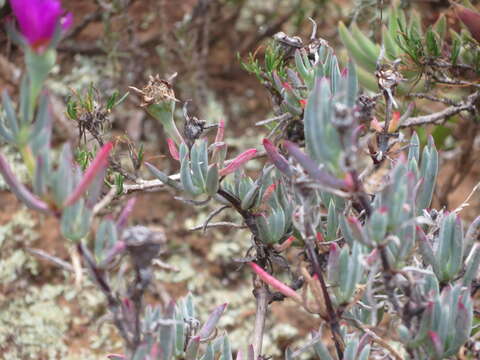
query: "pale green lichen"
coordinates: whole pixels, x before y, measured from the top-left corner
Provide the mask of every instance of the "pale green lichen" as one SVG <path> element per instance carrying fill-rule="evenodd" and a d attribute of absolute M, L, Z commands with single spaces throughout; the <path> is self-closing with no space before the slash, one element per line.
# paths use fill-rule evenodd
<path fill-rule="evenodd" d="M 29 178 L 28 171 L 26 167 L 18 150 L 9 145 L 0 146 L 0 153 L 4 156 L 12 171 L 20 182 L 25 183 Z M 2 176 L 0 176 L 0 190 L 8 190 L 8 187 L 5 182 Z"/>
<path fill-rule="evenodd" d="M 74 55 L 74 65 L 70 73 L 63 75 L 60 77 L 56 77 L 61 71 L 60 66 L 56 65 L 52 72 L 53 76 L 48 79 L 47 86 L 55 93 L 62 96 L 72 96 L 71 88 L 79 90 L 88 88 L 92 84 L 98 84 L 102 78 L 106 77 L 108 78 L 113 76 L 113 70 L 111 64 L 103 58 L 99 57 L 89 57 L 78 54 Z"/>
<path fill-rule="evenodd" d="M 33 261 L 30 255 L 26 254 L 24 248 L 30 245 L 38 238 L 38 234 L 34 230 L 35 222 L 27 210 L 21 210 L 14 215 L 11 221 L 0 227 L 0 284 L 5 285 L 15 281 L 20 274 L 25 271 L 32 275 L 36 275 L 38 272 L 37 262 Z"/>
<path fill-rule="evenodd" d="M 69 347 L 71 341 L 68 337 L 68 332 L 73 325 L 82 326 L 92 334 L 88 340 L 97 345 L 103 354 L 120 348 L 118 340 L 113 340 L 116 333 L 111 326 L 104 326 L 97 335 L 96 314 L 103 314 L 105 310 L 105 300 L 103 295 L 96 289 L 88 278 L 84 278 L 80 289 L 75 288 L 73 276 L 62 271 L 57 272 L 54 279 L 43 279 L 39 277 L 40 266 L 38 260 L 24 249 L 31 246 L 42 248 L 42 240 L 36 230 L 37 222 L 29 211 L 22 207 L 7 223 L 0 225 L 0 358 L 8 360 L 19 359 L 75 359 L 75 354 L 71 354 Z M 81 359 L 96 359 L 101 358 L 87 342 Z M 71 310 L 75 307 L 76 311 Z"/>
<path fill-rule="evenodd" d="M 60 355 L 66 354 L 67 350 L 63 337 L 68 327 L 66 319 L 69 315 L 65 308 L 57 305 L 56 300 L 63 289 L 63 285 L 47 285 L 39 287 L 30 286 L 24 296 L 11 299 L 1 304 L 0 317 L 0 347 L 6 359 L 37 359 L 44 355 L 49 359 L 55 359 Z"/>

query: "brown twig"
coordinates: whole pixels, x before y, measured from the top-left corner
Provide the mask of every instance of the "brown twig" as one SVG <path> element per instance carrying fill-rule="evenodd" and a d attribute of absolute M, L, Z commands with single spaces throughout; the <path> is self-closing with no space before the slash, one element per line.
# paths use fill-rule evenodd
<path fill-rule="evenodd" d="M 38 257 L 42 258 L 51 262 L 57 266 L 65 270 L 73 273 L 75 271 L 72 265 L 69 263 L 59 258 L 49 254 L 46 252 L 40 249 L 30 248 L 26 248 L 26 251 Z"/>
<path fill-rule="evenodd" d="M 422 99 L 426 99 L 431 101 L 433 102 L 437 102 L 445 104 L 449 106 L 460 106 L 461 104 L 450 99 L 444 98 L 439 97 L 425 93 L 409 93 L 408 96 Z"/>
<path fill-rule="evenodd" d="M 189 229 L 191 231 L 195 231 L 200 230 L 204 231 L 205 228 L 227 227 L 242 229 L 247 228 L 247 226 L 243 224 L 238 224 L 231 222 L 218 222 L 214 223 L 208 223 L 205 227 L 205 224 L 199 225 Z"/>
<path fill-rule="evenodd" d="M 266 284 L 260 281 L 260 284 L 255 288 L 254 292 L 256 300 L 255 324 L 254 326 L 253 337 L 254 359 L 259 359 L 261 358 L 264 333 L 267 310 L 268 309 L 269 295 L 268 289 Z"/>
<path fill-rule="evenodd" d="M 357 320 L 353 318 L 347 317 L 344 319 L 350 322 L 356 327 L 360 330 L 369 335 L 372 339 L 375 342 L 389 351 L 392 356 L 397 360 L 401 360 L 404 358 L 387 342 L 389 341 L 384 340 L 374 332 L 366 327 Z"/>
<path fill-rule="evenodd" d="M 480 92 L 478 91 L 468 96 L 467 100 L 463 102 L 457 106 L 452 106 L 448 107 L 441 111 L 427 115 L 415 117 L 410 117 L 400 124 L 400 128 L 405 128 L 409 127 L 436 123 L 440 121 L 444 121 L 448 118 L 461 112 L 464 111 L 474 112 L 476 107 L 475 103 L 480 99 Z"/>
<path fill-rule="evenodd" d="M 331 329 L 334 342 L 337 353 L 339 359 L 343 359 L 343 354 L 344 346 L 342 337 L 340 331 L 340 327 L 338 317 L 329 294 L 318 259 L 317 255 L 315 251 L 315 245 L 310 237 L 306 242 L 307 256 L 311 264 L 313 269 L 313 273 L 317 276 L 320 283 L 326 308 L 329 318 L 329 325 Z"/>
<path fill-rule="evenodd" d="M 165 184 L 159 180 L 149 180 L 137 179 L 135 184 L 123 184 L 123 195 L 125 195 L 133 192 L 142 191 L 157 191 L 165 187 Z M 261 158 L 266 156 L 266 151 L 258 151 L 254 158 Z M 180 179 L 180 174 L 179 173 L 169 176 L 170 180 L 176 181 Z M 225 161 L 225 165 L 227 165 L 233 161 L 233 159 L 228 159 L 230 160 Z"/>

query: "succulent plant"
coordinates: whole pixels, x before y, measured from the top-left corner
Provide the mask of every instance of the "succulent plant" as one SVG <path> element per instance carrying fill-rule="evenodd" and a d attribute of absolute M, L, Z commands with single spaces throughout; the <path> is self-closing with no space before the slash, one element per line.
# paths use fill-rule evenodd
<path fill-rule="evenodd" d="M 476 219 L 464 234 L 460 207 L 451 211 L 431 209 L 441 159 L 433 136 L 422 136 L 422 126 L 433 125 L 461 113 L 473 122 L 478 116 L 478 84 L 453 76 L 459 68 L 478 76 L 478 12 L 456 5 L 457 14 L 470 33 L 452 33 L 452 43 L 445 43 L 446 23 L 444 16 L 424 32 L 420 20 L 413 12 L 407 22 L 404 12 L 392 7 L 380 46 L 371 41 L 354 23 L 349 30 L 341 22 L 339 33 L 352 59 L 343 68 L 327 41 L 316 37 L 316 24 L 308 42 L 279 32 L 266 49 L 263 65 L 252 55 L 244 67 L 261 81 L 272 97 L 274 117 L 261 122 L 269 132 L 263 141 L 264 152 L 251 147 L 228 161 L 224 122 L 208 123 L 188 114 L 185 102 L 183 132 L 174 109 L 177 102 L 171 81 L 152 76 L 143 90 L 132 87 L 142 98 L 141 106 L 163 125 L 171 158 L 179 163 L 179 174 L 169 175 L 143 159 L 143 152 L 130 150 L 134 171 L 130 173 L 110 155 L 114 143 L 103 140 L 107 130 L 102 121 L 126 97 L 110 96 L 105 106 L 97 106 L 92 86 L 85 96 L 78 96 L 67 103 L 67 115 L 78 122 L 81 135 L 90 134 L 100 146 L 94 157 L 90 150 L 78 149 L 75 157 L 70 145 L 64 145 L 57 157 L 50 143 L 52 124 L 47 95 L 39 95 L 57 39 L 49 40 L 48 51 L 34 52 L 24 47 L 28 70 L 21 84 L 18 111 L 6 91 L 2 99 L 1 138 L 18 149 L 29 171 L 31 183 L 25 186 L 16 178 L 4 157 L 0 155 L 0 171 L 12 192 L 30 209 L 59 218 L 62 235 L 73 242 L 69 245 L 76 275 L 86 270 L 104 296 L 113 322 L 125 344 L 124 354 L 110 354 L 111 359 L 231 359 L 234 351 L 226 334 L 215 330 L 227 304 L 217 305 L 203 324 L 198 320 L 192 295 L 164 306 L 147 306 L 144 298 L 153 278 L 152 265 L 167 245 L 165 235 L 146 226 L 126 224 L 136 200 L 130 198 L 118 215 L 99 216 L 113 198 L 121 199 L 128 192 L 168 187 L 187 196 L 179 199 L 192 206 L 220 205 L 208 215 L 201 228 L 206 232 L 215 216 L 228 209 L 242 222 L 225 224 L 248 229 L 251 248 L 238 262 L 248 264 L 254 276 L 253 291 L 256 302 L 255 324 L 246 356 L 249 360 L 264 359 L 263 340 L 270 303 L 289 299 L 321 320 L 322 325 L 302 347 L 285 349 L 285 359 L 294 359 L 308 351 L 323 359 L 446 359 L 459 353 L 475 329 L 473 297 L 477 289 L 480 252 L 478 241 L 480 218 Z M 461 85 L 461 102 L 413 91 L 428 89 L 432 82 L 444 85 Z M 446 105 L 439 111 L 413 117 L 414 106 L 404 102 L 406 95 L 433 100 Z M 247 162 L 265 155 L 266 159 L 257 172 L 245 172 Z M 138 174 L 143 164 L 155 180 L 145 180 Z M 218 130 L 213 141 L 207 135 L 209 127 Z M 11 27 L 10 34 L 26 45 Z M 393 331 L 381 331 L 389 321 Z M 100 121 L 81 125 L 86 118 Z M 243 352 L 237 350 L 237 359 L 243 359 Z M 423 69 L 418 78 L 414 73 L 417 68 Z M 115 265 L 122 261 L 121 272 Z"/>

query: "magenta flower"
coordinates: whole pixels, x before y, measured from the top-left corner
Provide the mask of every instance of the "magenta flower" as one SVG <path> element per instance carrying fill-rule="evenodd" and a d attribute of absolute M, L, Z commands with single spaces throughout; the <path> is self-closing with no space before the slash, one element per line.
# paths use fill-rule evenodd
<path fill-rule="evenodd" d="M 58 21 L 65 31 L 72 25 L 73 17 L 71 13 L 67 13 L 62 8 L 59 0 L 10 0 L 11 7 L 20 27 L 20 31 L 33 49 L 38 52 L 42 51 L 50 42 L 54 34 Z"/>

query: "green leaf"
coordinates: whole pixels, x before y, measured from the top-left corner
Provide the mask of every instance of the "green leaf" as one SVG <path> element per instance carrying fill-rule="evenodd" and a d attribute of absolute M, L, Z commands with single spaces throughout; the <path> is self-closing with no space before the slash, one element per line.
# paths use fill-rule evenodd
<path fill-rule="evenodd" d="M 282 237 L 284 235 L 285 229 L 286 220 L 285 219 L 285 215 L 282 209 L 280 208 L 278 209 L 273 211 L 272 215 L 269 218 L 269 228 L 271 236 L 271 240 L 274 242 L 278 242 Z"/>
<path fill-rule="evenodd" d="M 356 355 L 358 347 L 358 340 L 357 338 L 353 338 L 348 342 L 346 347 L 345 350 L 343 360 L 356 360 Z"/>
<path fill-rule="evenodd" d="M 320 338 L 313 346 L 316 354 L 320 360 L 334 360 L 332 356 L 330 354 L 326 346 L 323 344 L 321 336 Z"/>
<path fill-rule="evenodd" d="M 162 359 L 168 360 L 170 359 L 174 349 L 174 325 L 173 321 L 175 316 L 175 304 L 173 301 L 168 304 L 164 315 L 166 320 L 169 320 L 173 322 L 160 326 L 159 337 L 162 355 Z"/>
<path fill-rule="evenodd" d="M 21 82 L 20 91 L 20 122 L 19 120 L 20 126 L 30 123 L 31 119 L 31 113 L 33 112 L 33 108 L 31 108 L 30 99 L 30 86 L 28 77 L 24 76 Z"/>
<path fill-rule="evenodd" d="M 48 155 L 49 151 L 44 154 L 40 153 L 36 159 L 35 174 L 33 184 L 34 191 L 36 195 L 38 195 L 41 199 L 45 195 L 47 188 L 48 175 L 50 174 L 50 167 Z"/>
<path fill-rule="evenodd" d="M 338 217 L 333 200 L 331 200 L 328 209 L 327 218 L 327 222 L 326 241 L 332 241 L 336 239 L 336 235 L 338 227 Z"/>
<path fill-rule="evenodd" d="M 350 109 L 351 108 L 355 105 L 357 99 L 358 87 L 358 81 L 357 76 L 356 67 L 353 61 L 349 59 L 347 70 L 348 71 L 347 78 L 347 105 Z"/>
<path fill-rule="evenodd" d="M 30 122 L 31 120 L 37 99 L 39 95 L 44 82 L 48 74 L 55 64 L 56 62 L 56 51 L 50 48 L 41 53 L 37 53 L 29 48 L 25 53 L 25 60 L 29 82 L 28 85 L 28 111 L 23 108 L 22 115 L 22 123 L 26 124 Z"/>
<path fill-rule="evenodd" d="M 377 59 L 380 53 L 380 47 L 369 39 L 368 37 L 363 34 L 363 33 L 358 27 L 356 23 L 353 23 L 351 27 L 351 33 L 354 39 L 358 45 L 363 51 L 370 59 Z"/>
<path fill-rule="evenodd" d="M 198 336 L 194 336 L 196 337 L 191 338 L 187 346 L 187 348 L 185 352 L 185 360 L 196 360 L 199 348 L 200 342 L 200 337 Z"/>
<path fill-rule="evenodd" d="M 196 318 L 196 316 L 194 304 L 194 299 L 192 293 L 189 292 L 185 299 L 185 306 L 186 312 L 189 318 Z"/>
<path fill-rule="evenodd" d="M 459 39 L 455 38 L 453 41 L 451 50 L 451 54 L 450 58 L 453 65 L 456 65 L 457 63 L 458 57 L 460 53 L 461 46 L 461 42 Z"/>
<path fill-rule="evenodd" d="M 363 349 L 358 357 L 358 360 L 367 360 L 369 359 L 371 347 L 370 344 L 367 344 Z"/>
<path fill-rule="evenodd" d="M 117 241 L 117 232 L 115 223 L 110 219 L 106 219 L 101 222 L 96 234 L 94 248 L 94 254 L 96 259 L 99 263 L 103 261 L 106 255 L 108 250 L 112 248 Z"/>
<path fill-rule="evenodd" d="M 106 109 L 107 111 L 111 111 L 115 103 L 116 99 L 119 94 L 119 93 L 116 89 L 107 101 L 106 105 Z"/>
<path fill-rule="evenodd" d="M 222 351 L 221 360 L 233 360 L 232 355 L 232 353 L 230 343 L 227 335 L 225 335 L 224 338 L 223 342 Z"/>
<path fill-rule="evenodd" d="M 72 191 L 73 189 L 73 170 L 72 166 L 73 158 L 70 147 L 67 142 L 63 147 L 60 156 L 60 160 L 58 168 L 53 177 L 52 182 L 53 193 L 55 202 L 58 206 L 62 206 L 62 205 Z"/>
<path fill-rule="evenodd" d="M 438 153 L 435 147 L 432 136 L 428 137 L 428 145 L 424 147 L 420 167 L 420 174 L 423 179 L 423 183 L 420 190 L 417 201 L 417 207 L 420 212 L 422 209 L 429 208 L 432 200 L 433 194 L 435 188 L 436 180 L 438 172 Z"/>
<path fill-rule="evenodd" d="M 420 143 L 419 138 L 416 132 L 414 132 L 410 140 L 408 156 L 408 161 L 409 163 L 411 159 L 415 159 L 417 163 L 417 165 L 420 160 Z"/>
<path fill-rule="evenodd" d="M 257 181 L 250 187 L 250 188 L 242 198 L 241 196 L 241 208 L 245 210 L 248 209 L 253 206 L 258 196 L 261 187 L 261 183 Z"/>
<path fill-rule="evenodd" d="M 206 142 L 203 140 L 199 141 L 201 142 L 197 142 L 192 146 L 190 154 L 191 161 L 190 161 L 192 172 L 192 176 L 193 184 L 200 189 L 205 189 L 206 173 L 203 172 L 203 166 L 200 164 L 203 160 L 203 156 L 201 156 L 202 148 L 201 144 Z"/>
<path fill-rule="evenodd" d="M 132 359 L 133 360 L 145 360 L 147 357 L 147 352 L 148 354 L 147 347 L 145 346 L 140 346 L 136 351 Z"/>
<path fill-rule="evenodd" d="M 376 78 L 373 74 L 375 73 L 366 70 L 360 66 L 356 68 L 357 72 L 358 78 L 359 83 L 366 89 L 373 92 L 378 92 L 378 83 Z"/>
<path fill-rule="evenodd" d="M 190 160 L 188 159 L 188 155 L 186 155 L 181 159 L 181 163 L 180 176 L 181 182 L 184 188 L 190 195 L 195 196 L 200 194 L 201 193 L 201 189 L 195 185 L 194 184 L 190 167 Z"/>
<path fill-rule="evenodd" d="M 74 242 L 77 242 L 84 238 L 88 233 L 90 229 L 90 221 L 92 213 L 84 204 L 84 199 L 81 199 L 72 205 L 65 208 L 62 213 L 61 222 L 60 226 L 62 235 L 66 238 Z"/>
<path fill-rule="evenodd" d="M 445 39 L 445 37 L 447 34 L 447 22 L 446 18 L 444 14 L 441 14 L 433 26 L 434 31 L 437 33 L 440 39 Z"/>
<path fill-rule="evenodd" d="M 201 359 L 202 360 L 214 360 L 214 349 L 212 343 L 209 343 L 207 347 L 206 351 L 204 355 Z"/>
<path fill-rule="evenodd" d="M 175 308 L 175 319 L 177 322 L 175 329 L 175 353 L 178 354 L 183 354 L 185 348 L 186 332 L 186 328 L 185 321 L 183 317 L 179 308 Z"/>
<path fill-rule="evenodd" d="M 440 55 L 440 46 L 436 35 L 430 27 L 427 31 L 426 36 L 426 43 L 427 51 L 430 56 L 437 57 Z"/>
<path fill-rule="evenodd" d="M 5 89 L 2 94 L 2 102 L 6 115 L 6 119 L 9 126 L 9 131 L 13 137 L 17 137 L 19 131 L 19 127 L 16 115 L 14 109 L 12 101 L 7 91 Z"/>
<path fill-rule="evenodd" d="M 9 143 L 13 143 L 15 142 L 15 138 L 14 137 L 11 133 L 4 125 L 3 121 L 0 120 L 0 135 L 3 139 L 5 141 Z"/>
<path fill-rule="evenodd" d="M 372 57 L 368 56 L 356 41 L 349 30 L 346 27 L 343 22 L 340 22 L 338 27 L 339 31 L 340 38 L 342 42 L 346 48 L 351 58 L 352 58 L 362 67 L 369 72 L 374 73 L 376 69 L 376 63 L 377 59 Z"/>
<path fill-rule="evenodd" d="M 219 172 L 217 164 L 213 164 L 209 166 L 207 173 L 205 189 L 208 195 L 213 196 L 218 192 L 219 186 Z"/>
<path fill-rule="evenodd" d="M 292 360 L 294 359 L 292 355 L 293 355 L 293 353 L 291 349 L 289 348 L 291 347 L 287 347 L 287 349 L 285 351 L 285 360 Z"/>
<path fill-rule="evenodd" d="M 455 223 L 455 213 L 450 213 L 447 217 L 446 216 L 442 222 L 438 239 L 438 247 L 437 251 L 435 255 L 436 260 L 440 267 L 441 272 L 439 280 L 441 281 L 448 280 L 448 266 L 451 255 L 450 252 L 453 246 L 454 241 Z"/>
<path fill-rule="evenodd" d="M 400 47 L 399 47 L 394 39 L 389 32 L 386 27 L 383 27 L 382 34 L 382 39 L 385 50 L 385 54 L 388 59 L 392 61 L 397 58 L 398 58 L 401 51 Z"/>
<path fill-rule="evenodd" d="M 331 122 L 332 114 L 332 110 L 330 84 L 328 78 L 317 78 L 315 86 L 309 97 L 304 117 L 306 142 L 308 153 L 317 163 L 326 165 L 328 169 L 334 173 L 338 172 L 338 162 L 341 151 L 338 132 L 333 126 Z"/>

